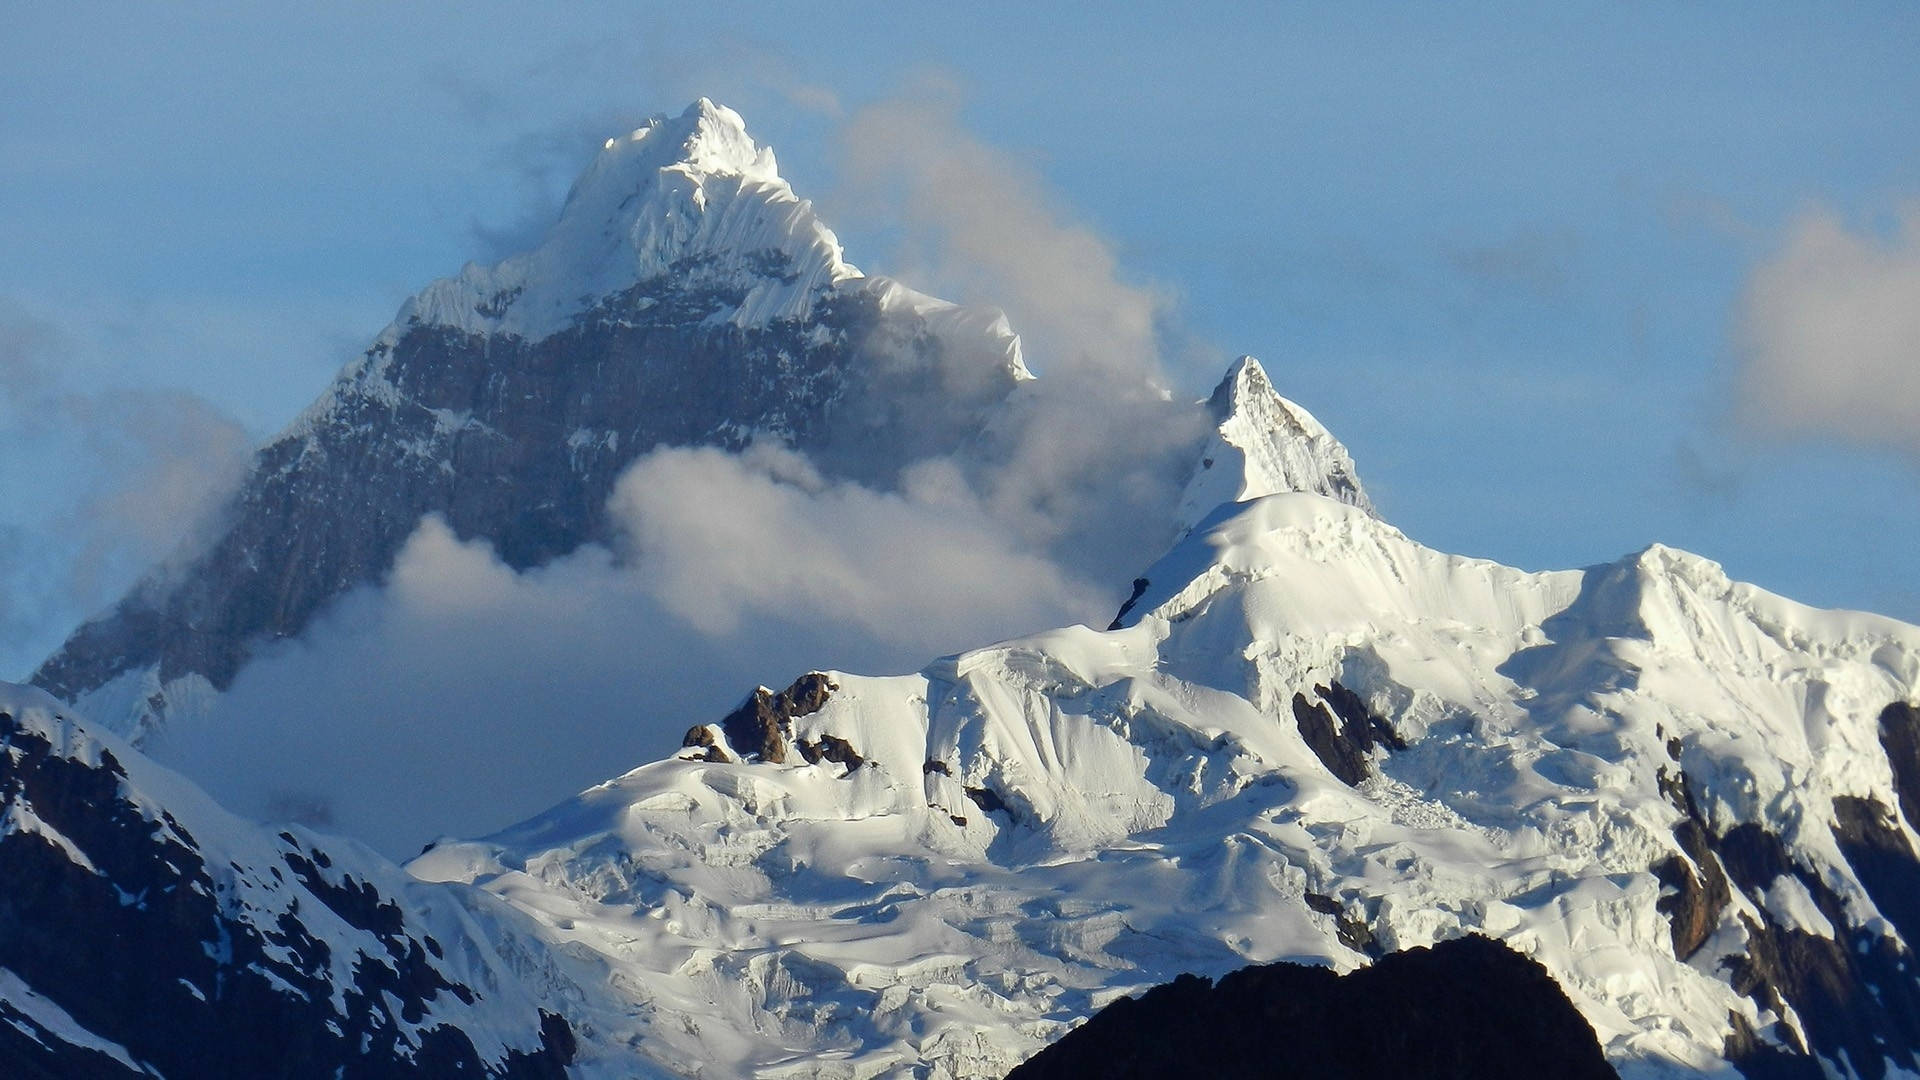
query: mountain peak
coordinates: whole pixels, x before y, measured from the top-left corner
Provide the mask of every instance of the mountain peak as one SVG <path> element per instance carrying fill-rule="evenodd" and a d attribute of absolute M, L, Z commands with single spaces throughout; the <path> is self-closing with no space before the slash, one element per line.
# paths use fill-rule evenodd
<path fill-rule="evenodd" d="M 1262 395 L 1276 393 L 1264 368 L 1256 358 L 1250 355 L 1242 355 L 1235 360 L 1209 397 L 1207 404 L 1218 420 L 1224 420 L 1234 412 L 1238 403 Z"/>
<path fill-rule="evenodd" d="M 603 180 L 627 181 L 628 193 L 645 184 L 652 172 L 675 168 L 692 177 L 737 176 L 768 184 L 781 183 L 772 149 L 760 146 L 749 134 L 741 114 L 701 96 L 676 117 L 656 115 L 628 134 L 606 139 L 601 152 L 576 185 L 567 202 L 572 203 L 582 187 Z"/>
<path fill-rule="evenodd" d="M 78 701 L 118 732 L 152 734 L 167 716 L 208 715 L 260 644 L 296 635 L 340 592 L 379 580 L 424 515 L 439 514 L 460 538 L 485 538 L 515 570 L 539 565 L 615 535 L 607 501 L 621 472 L 658 445 L 740 448 L 751 439 L 775 440 L 809 455 L 825 475 L 891 488 L 907 464 L 966 445 L 1027 372 L 1016 336 L 1001 311 L 953 305 L 848 265 L 833 234 L 778 175 L 773 154 L 752 139 L 738 113 L 701 98 L 675 118 L 659 117 L 602 145 L 537 245 L 493 265 L 472 264 L 422 290 L 305 412 L 264 448 L 236 498 L 230 523 L 174 577 L 152 579 L 77 632 L 34 673 L 38 684 Z"/>
<path fill-rule="evenodd" d="M 571 189 L 556 220 L 536 247 L 490 266 L 470 262 L 457 276 L 434 282 L 404 305 L 387 333 L 395 339 L 413 324 L 439 325 L 478 335 L 508 334 L 535 341 L 548 337 L 629 289 L 672 276 L 678 287 L 713 294 L 718 319 L 745 327 L 806 315 L 821 291 L 861 273 L 845 261 L 837 238 L 779 175 L 774 152 L 753 140 L 740 114 L 703 96 L 676 117 L 657 116 L 625 135 L 608 138 Z"/>
<path fill-rule="evenodd" d="M 1215 434 L 1201 453 L 1176 516 L 1181 529 L 1189 530 L 1221 504 L 1240 502 L 1280 492 L 1307 492 L 1334 498 L 1374 515 L 1347 449 L 1307 410 L 1277 393 L 1263 366 L 1252 356 L 1243 355 L 1233 363 L 1206 402 L 1218 426 Z"/>

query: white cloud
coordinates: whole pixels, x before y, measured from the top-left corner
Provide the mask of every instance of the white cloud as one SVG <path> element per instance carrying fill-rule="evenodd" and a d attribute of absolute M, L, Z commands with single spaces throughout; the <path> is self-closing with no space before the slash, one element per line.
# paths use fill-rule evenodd
<path fill-rule="evenodd" d="M 1090 369 L 1156 380 L 1161 378 L 1156 328 L 1166 300 L 1152 289 L 1124 281 L 1112 245 L 1087 226 L 1064 220 L 1034 170 L 1011 154 L 981 142 L 960 124 L 955 89 L 934 81 L 912 93 L 867 106 L 852 114 L 842 132 L 850 185 L 862 204 L 890 209 L 902 224 L 909 265 L 896 268 L 919 286 L 959 300 L 997 304 L 1007 310 L 1043 376 Z"/>
<path fill-rule="evenodd" d="M 426 518 L 401 551 L 386 587 L 357 590 L 300 640 L 281 644 L 246 668 L 210 718 L 175 729 L 155 751 L 240 812 L 267 817 L 297 812 L 403 857 L 439 834 L 475 835 L 521 820 L 569 793 L 670 752 L 688 727 L 715 720 L 757 683 L 780 685 L 814 667 L 885 673 L 915 670 L 935 656 L 1025 631 L 1107 614 L 1113 600 L 1009 539 L 945 462 L 919 467 L 900 493 L 884 493 L 824 479 L 792 452 L 759 447 L 739 456 L 708 449 L 660 450 L 634 464 L 619 485 L 611 507 L 625 532 L 614 549 L 592 545 L 543 568 L 516 574 L 484 542 L 462 541 L 439 518 Z"/>
<path fill-rule="evenodd" d="M 1906 208 L 1895 235 L 1886 237 L 1855 231 L 1831 211 L 1814 208 L 1793 222 L 1783 247 L 1754 271 L 1739 302 L 1735 331 L 1740 362 L 1739 405 L 1742 418 L 1756 427 L 1788 435 L 1822 435 L 1850 442 L 1885 445 L 1920 453 L 1920 206 Z"/>
<path fill-rule="evenodd" d="M 619 482 L 611 507 L 628 528 L 633 562 L 651 595 L 671 611 L 710 634 L 731 633 L 744 621 L 773 614 L 813 623 L 838 623 L 875 637 L 910 643 L 925 657 L 1014 632 L 1081 618 L 1100 606 L 1104 593 L 1072 580 L 1068 570 L 1019 545 L 1017 536 L 987 513 L 952 460 L 931 458 L 907 469 L 900 492 L 878 492 L 857 485 L 824 481 L 800 455 L 758 445 L 742 456 L 709 449 L 659 451 L 637 462 Z"/>

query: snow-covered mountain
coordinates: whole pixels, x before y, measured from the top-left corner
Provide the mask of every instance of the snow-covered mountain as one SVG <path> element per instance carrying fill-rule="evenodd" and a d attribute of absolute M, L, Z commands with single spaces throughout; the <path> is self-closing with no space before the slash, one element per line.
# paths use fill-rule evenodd
<path fill-rule="evenodd" d="M 288 1027 L 402 1060 L 428 1046 L 494 1070 L 567 1068 L 570 1075 L 997 1077 L 1117 998 L 1176 978 L 1286 959 L 1350 971 L 1392 952 L 1479 933 L 1544 965 L 1624 1075 L 1920 1075 L 1920 629 L 1868 614 L 1817 611 L 1728 579 L 1713 562 L 1660 546 L 1587 570 L 1533 573 L 1423 548 L 1378 517 L 1340 442 L 1243 357 L 1210 397 L 1182 497 L 1132 528 L 1159 551 L 1108 630 L 1073 625 L 984 646 L 891 678 L 825 670 L 749 695 L 731 715 L 690 717 L 683 747 L 492 837 L 437 843 L 400 873 L 347 843 L 250 829 L 110 736 L 86 736 L 43 697 L 10 691 L 1 858 L 24 858 L 0 891 L 0 991 L 10 1028 L 63 1060 L 155 1062 L 166 1041 L 125 1025 L 125 1001 L 87 996 L 114 958 L 84 952 L 63 976 L 54 961 L 87 919 L 121 920 L 168 959 L 129 976 L 182 1017 L 209 1000 L 240 1039 L 264 1037 L 227 990 L 260 981 Z M 607 144 L 540 248 L 426 288 L 310 411 L 266 448 L 214 546 L 80 630 L 35 679 L 135 735 L 221 691 L 264 643 L 300 634 L 333 597 L 380 577 L 426 513 L 492 545 L 511 568 L 534 567 L 605 536 L 614 478 L 651 447 L 783 441 L 830 474 L 884 490 L 912 460 L 957 452 L 1015 411 L 1033 380 L 1007 323 L 859 273 L 731 112 L 705 102 Z M 11 882 L 62 882 L 56 903 Z"/>
<path fill-rule="evenodd" d="M 1216 976 L 1249 963 L 1289 958 L 1349 969 L 1378 954 L 1477 932 L 1543 962 L 1594 1028 L 1623 1076 L 1688 1075 L 1740 1067 L 1820 1074 L 1809 1054 L 1864 1077 L 1919 1067 L 1915 813 L 1920 811 L 1920 629 L 1866 614 L 1816 611 L 1730 580 L 1712 562 L 1660 546 L 1589 570 L 1536 574 L 1425 549 L 1359 508 L 1313 493 L 1281 493 L 1220 507 L 1156 566 L 1119 629 L 1065 628 L 942 659 L 915 675 L 885 678 L 821 672 L 691 732 L 680 758 L 643 766 L 525 824 L 479 842 L 441 844 L 409 866 L 422 878 L 477 883 L 606 959 L 631 1010 L 614 1036 L 691 1075 L 997 1076 L 1114 998 L 1189 971 Z"/>
<path fill-rule="evenodd" d="M 0 1061 L 0 1073 L 28 1077 L 417 1076 L 563 1077 L 576 1040 L 565 1017 L 579 992 L 536 926 L 474 889 L 425 885 L 359 846 L 292 828 L 276 833 L 228 814 L 187 783 L 111 735 L 87 730 L 42 691 L 0 683 Z"/>
<path fill-rule="evenodd" d="M 165 714 L 202 711 L 264 644 L 300 635 L 328 603 L 354 587 L 379 582 L 424 515 L 439 514 L 461 539 L 486 539 L 512 568 L 536 566 L 610 535 L 607 500 L 626 465 L 658 446 L 714 445 L 736 450 L 758 436 L 796 447 L 827 474 L 886 488 L 907 465 L 973 439 L 987 412 L 1029 376 L 1016 337 L 999 311 L 956 307 L 848 265 L 833 234 L 777 174 L 773 153 L 753 142 L 737 113 L 705 100 L 604 144 L 539 247 L 490 267 L 474 265 L 423 290 L 295 423 L 263 448 L 211 547 L 146 579 L 111 611 L 81 627 L 31 680 L 138 742 Z"/>

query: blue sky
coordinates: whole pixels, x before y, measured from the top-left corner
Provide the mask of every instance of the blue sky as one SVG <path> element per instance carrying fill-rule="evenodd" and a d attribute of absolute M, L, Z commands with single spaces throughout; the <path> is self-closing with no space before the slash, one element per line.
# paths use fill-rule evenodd
<path fill-rule="evenodd" d="M 0 676 L 16 677 L 159 552 L 198 491 L 187 472 L 285 424 L 416 288 L 472 259 L 494 257 L 541 220 L 602 137 L 705 93 L 740 110 L 801 193 L 817 198 L 860 266 L 914 278 L 916 223 L 846 173 L 847 120 L 878 102 L 934 99 L 954 106 L 962 130 L 1032 172 L 1053 211 L 1104 236 L 1128 280 L 1162 294 L 1169 375 L 1183 392 L 1203 394 L 1234 353 L 1250 352 L 1348 443 L 1384 516 L 1427 544 L 1535 568 L 1587 565 L 1660 541 L 1720 559 L 1734 575 L 1818 605 L 1865 607 L 1920 620 L 1920 437 L 1911 388 L 1920 346 L 1896 315 L 1917 242 L 1900 217 L 1920 198 L 1920 11 L 1896 5 L 1816 6 L 1342 6 L 1336 11 L 1190 4 L 1154 17 L 1089 5 L 727 5 L 724 16 L 686 6 L 338 5 L 289 16 L 240 5 L 74 5 L 9 12 L 0 42 L 0 558 Z M 1852 379 L 1871 421 L 1797 408 L 1807 382 L 1754 383 L 1755 356 L 1814 380 Z M 1790 270 L 1839 245 L 1833 300 Z M 1000 301 L 975 277 L 957 299 Z M 1859 339 L 1880 366 L 1850 366 Z"/>

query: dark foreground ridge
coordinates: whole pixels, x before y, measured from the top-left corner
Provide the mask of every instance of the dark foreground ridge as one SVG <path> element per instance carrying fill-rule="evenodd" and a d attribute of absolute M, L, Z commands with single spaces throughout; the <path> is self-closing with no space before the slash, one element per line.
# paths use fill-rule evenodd
<path fill-rule="evenodd" d="M 1281 1077 L 1404 1080 L 1420 1078 L 1615 1078 L 1590 1027 L 1542 965 L 1491 939 L 1473 936 L 1388 955 L 1371 966 L 1341 976 L 1326 968 L 1285 963 L 1249 967 L 1225 976 L 1217 984 L 1189 974 L 1135 998 L 1123 998 L 1009 1074 L 1008 1080 L 1117 1080 L 1204 1077 L 1214 1080 Z"/>

